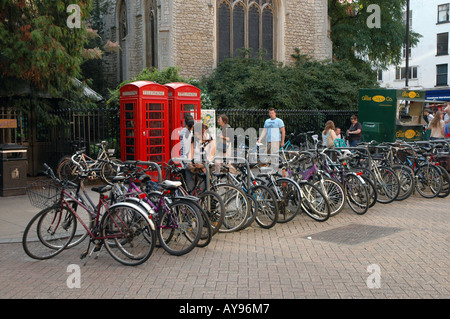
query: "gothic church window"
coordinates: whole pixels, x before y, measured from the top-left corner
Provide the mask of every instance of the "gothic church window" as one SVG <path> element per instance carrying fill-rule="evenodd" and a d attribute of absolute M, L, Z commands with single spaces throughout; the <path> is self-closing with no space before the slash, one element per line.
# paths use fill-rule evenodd
<path fill-rule="evenodd" d="M 237 1 L 227 0 L 218 0 L 217 12 L 218 30 L 218 61 L 222 61 L 226 58 L 236 56 L 240 49 L 251 49 L 253 57 L 257 55 L 260 48 L 266 51 L 265 59 L 274 59 L 274 36 L 275 32 L 274 13 L 274 7 L 273 0 L 241 0 Z"/>

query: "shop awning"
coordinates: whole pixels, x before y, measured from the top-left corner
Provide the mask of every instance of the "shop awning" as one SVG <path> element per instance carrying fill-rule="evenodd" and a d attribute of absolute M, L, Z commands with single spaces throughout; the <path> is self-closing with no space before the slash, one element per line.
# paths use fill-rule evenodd
<path fill-rule="evenodd" d="M 450 100 L 450 89 L 446 89 L 442 90 L 432 90 L 426 91 L 426 100 L 433 100 L 449 102 Z"/>

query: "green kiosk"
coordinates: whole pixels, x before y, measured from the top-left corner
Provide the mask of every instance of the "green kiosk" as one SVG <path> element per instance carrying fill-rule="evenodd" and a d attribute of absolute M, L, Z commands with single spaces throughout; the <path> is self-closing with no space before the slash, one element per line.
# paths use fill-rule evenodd
<path fill-rule="evenodd" d="M 426 139 L 426 133 L 424 129 L 427 125 L 423 115 L 424 108 L 432 108 L 437 105 L 447 103 L 442 101 L 431 101 L 425 99 L 425 91 L 419 90 L 376 89 L 360 89 L 359 94 L 359 101 L 358 120 L 362 126 L 362 141 L 393 142 L 396 140 L 413 141 L 417 141 Z"/>

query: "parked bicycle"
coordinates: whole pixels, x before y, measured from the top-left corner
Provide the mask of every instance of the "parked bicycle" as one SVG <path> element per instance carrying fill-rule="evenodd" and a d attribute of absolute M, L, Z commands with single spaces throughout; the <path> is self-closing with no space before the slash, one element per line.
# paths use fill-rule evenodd
<path fill-rule="evenodd" d="M 96 159 L 90 157 L 85 153 L 86 149 L 82 148 L 76 151 L 75 156 L 65 156 L 60 160 L 56 170 L 57 175 L 59 179 L 74 182 L 76 181 L 80 172 L 86 173 L 89 179 L 95 179 L 99 177 L 106 183 L 110 184 L 112 183 L 111 179 L 118 174 L 121 161 L 113 157 L 115 149 L 106 149 L 107 141 L 103 141 L 95 145 L 95 146 L 99 148 Z"/>
<path fill-rule="evenodd" d="M 80 172 L 77 185 L 67 180 L 63 181 L 57 178 L 50 167 L 44 165 L 46 169 L 45 174 L 51 178 L 51 183 L 42 181 L 37 185 L 33 185 L 27 190 L 31 203 L 44 208 L 33 217 L 25 229 L 22 240 L 23 250 L 32 258 L 41 260 L 51 258 L 59 254 L 69 246 L 73 247 L 83 241 L 79 239 L 72 243 L 76 236 L 78 227 L 83 228 L 81 238 L 86 235 L 90 237 L 87 249 L 81 254 L 80 258 L 90 257 L 94 251 L 99 253 L 103 246 L 113 258 L 124 265 L 136 266 L 148 260 L 154 250 L 156 237 L 154 224 L 148 215 L 137 206 L 131 203 L 121 202 L 109 206 L 105 193 L 110 190 L 112 186 L 96 187 L 91 189 L 99 194 L 99 201 L 96 206 L 84 190 L 84 180 L 87 176 Z M 77 187 L 73 193 L 67 186 Z M 86 215 L 89 216 L 87 220 L 83 220 Z"/>

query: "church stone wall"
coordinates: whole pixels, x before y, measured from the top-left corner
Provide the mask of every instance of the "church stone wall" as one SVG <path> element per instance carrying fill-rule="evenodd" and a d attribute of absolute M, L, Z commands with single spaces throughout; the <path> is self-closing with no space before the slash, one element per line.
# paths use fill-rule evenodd
<path fill-rule="evenodd" d="M 217 5 L 215 0 L 158 0 L 158 33 L 157 60 L 159 69 L 175 66 L 180 68 L 180 75 L 184 77 L 193 77 L 199 79 L 204 76 L 209 76 L 217 65 L 216 38 L 217 31 L 216 20 Z M 294 48 L 300 48 L 302 54 L 306 54 L 317 60 L 331 59 L 332 51 L 332 46 L 329 34 L 329 21 L 327 11 L 327 0 L 276 0 L 277 10 L 275 23 L 278 27 L 275 50 L 279 61 L 286 63 L 293 63 L 291 55 L 295 53 Z M 128 34 L 124 43 L 124 52 L 106 54 L 104 60 L 108 83 L 114 83 L 113 87 L 119 83 L 119 54 L 124 56 L 124 79 L 128 79 L 140 73 L 142 69 L 146 67 L 146 48 L 145 21 L 147 12 L 145 8 L 147 0 L 127 0 Z M 114 41 L 118 40 L 118 15 L 116 7 L 120 1 L 110 1 L 110 12 L 105 18 L 105 38 Z"/>

